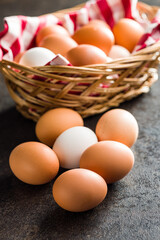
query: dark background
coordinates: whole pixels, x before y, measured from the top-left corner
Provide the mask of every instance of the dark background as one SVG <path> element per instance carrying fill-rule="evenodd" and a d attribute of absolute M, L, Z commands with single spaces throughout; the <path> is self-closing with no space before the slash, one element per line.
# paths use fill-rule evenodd
<path fill-rule="evenodd" d="M 16 110 L 15 105 L 9 95 L 2 76 L 0 74 L 0 240 L 23 240 L 42 239 L 47 240 L 54 239 L 59 240 L 63 239 L 80 240 L 100 239 L 115 240 L 158 240 L 160 235 L 159 198 L 160 200 L 159 187 L 159 169 L 160 149 L 159 145 L 160 141 L 160 81 L 154 84 L 150 92 L 126 103 L 120 105 L 120 107 L 129 111 L 135 116 L 138 122 L 140 131 L 138 140 L 132 148 L 135 155 L 135 164 L 131 172 L 122 180 L 109 186 L 109 190 L 106 199 L 96 208 L 84 213 L 71 213 L 63 210 L 56 205 L 52 197 L 52 189 L 53 181 L 43 186 L 30 186 L 19 181 L 11 172 L 8 163 L 9 154 L 14 147 L 25 141 L 37 140 L 34 131 L 35 123 L 21 116 Z M 35 16 L 61 9 L 71 7 L 82 2 L 84 2 L 80 0 L 8 0 L 0 0 L 0 30 L 3 30 L 3 17 L 17 14 Z M 85 125 L 94 130 L 97 121 L 101 115 L 96 116 L 85 119 Z M 152 5 L 160 5 L 159 0 L 153 0 Z M 151 0 L 145 0 L 146 3 L 151 3 Z"/>

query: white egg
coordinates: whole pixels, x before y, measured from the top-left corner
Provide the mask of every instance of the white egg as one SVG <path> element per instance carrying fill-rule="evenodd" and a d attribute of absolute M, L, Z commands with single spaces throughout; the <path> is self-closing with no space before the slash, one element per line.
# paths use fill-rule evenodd
<path fill-rule="evenodd" d="M 90 146 L 98 142 L 97 138 L 94 132 L 90 129 L 86 127 L 80 126 L 76 126 L 78 127 L 73 127 L 63 132 L 56 140 L 53 146 L 53 149 L 57 156 L 59 160 L 60 164 L 61 167 L 69 169 L 71 168 L 75 168 L 79 167 L 79 164 L 80 158 L 84 151 Z"/>
<path fill-rule="evenodd" d="M 35 47 L 33 48 L 32 48 L 26 51 L 22 57 L 21 58 L 19 64 L 28 66 L 32 67 L 37 66 L 43 66 L 53 59 L 56 55 L 51 51 L 48 49 L 41 47 Z"/>
<path fill-rule="evenodd" d="M 130 52 L 125 48 L 119 45 L 113 45 L 108 55 L 109 57 L 113 59 L 122 58 L 130 56 Z"/>

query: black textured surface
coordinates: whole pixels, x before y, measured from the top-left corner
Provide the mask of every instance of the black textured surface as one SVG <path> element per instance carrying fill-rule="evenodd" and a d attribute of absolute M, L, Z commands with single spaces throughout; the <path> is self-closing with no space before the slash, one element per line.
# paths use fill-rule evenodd
<path fill-rule="evenodd" d="M 160 197 L 159 190 L 159 168 L 160 150 L 159 146 L 160 138 L 160 81 L 154 84 L 150 92 L 120 106 L 129 111 L 135 116 L 139 124 L 140 131 L 138 140 L 132 148 L 135 155 L 135 164 L 131 172 L 122 180 L 109 186 L 109 190 L 106 199 L 96 208 L 90 211 L 83 213 L 70 213 L 59 208 L 55 203 L 52 197 L 52 189 L 53 181 L 43 186 L 31 186 L 23 183 L 14 177 L 9 168 L 8 161 L 9 154 L 14 147 L 25 141 L 36 140 L 34 131 L 35 123 L 22 117 L 16 110 L 13 102 L 8 93 L 2 76 L 0 76 L 0 240 L 47 240 L 54 239 L 61 240 L 65 239 L 78 240 L 91 240 L 95 239 L 120 240 L 160 240 L 160 230 L 159 201 Z M 80 0 L 73 1 L 65 0 L 60 0 L 56 1 L 50 0 L 46 1 L 32 0 L 0 0 L 0 10 L 1 30 L 2 28 L 2 17 L 12 15 L 21 14 L 34 16 L 73 6 L 83 1 Z M 100 115 L 85 119 L 85 125 L 94 130 L 96 123 Z M 153 0 L 151 5 L 160 5 L 159 0 Z M 148 4 L 150 1 L 146 0 Z"/>

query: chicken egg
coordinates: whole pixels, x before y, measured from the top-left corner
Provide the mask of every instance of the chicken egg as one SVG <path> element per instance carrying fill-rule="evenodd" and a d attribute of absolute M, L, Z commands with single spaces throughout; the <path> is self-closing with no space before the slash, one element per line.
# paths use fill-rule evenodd
<path fill-rule="evenodd" d="M 84 152 L 81 157 L 80 162 L 80 168 L 83 168 L 91 170 L 97 173 L 103 177 L 107 183 L 112 183 L 117 181 L 121 179 L 129 173 L 129 172 L 132 168 L 134 164 L 134 156 L 130 148 L 123 144 L 115 141 L 101 141 L 91 146 L 87 149 Z"/>
<path fill-rule="evenodd" d="M 121 46 L 117 45 L 113 45 L 109 53 L 108 54 L 109 57 L 113 59 L 122 58 L 130 56 L 130 52 L 125 48 Z"/>
<path fill-rule="evenodd" d="M 59 162 L 57 157 L 53 150 L 47 146 L 42 143 L 36 142 L 26 142 L 19 145 L 15 148 L 12 151 L 9 158 L 9 164 L 12 171 L 16 177 L 25 183 L 36 185 L 44 184 L 50 181 L 57 175 L 59 168 Z"/>
<path fill-rule="evenodd" d="M 112 32 L 109 28 L 103 26 L 90 24 L 83 27 L 76 31 L 72 37 L 78 44 L 88 44 L 93 45 L 99 48 L 107 54 L 110 50 L 112 46 L 114 43 L 114 36 Z"/>
<path fill-rule="evenodd" d="M 40 43 L 46 36 L 47 36 L 51 34 L 63 35 L 68 36 L 69 36 L 69 34 L 65 28 L 59 25 L 55 25 L 57 24 L 53 25 L 49 25 L 42 28 L 40 30 L 37 34 L 36 37 L 36 43 L 38 47 Z"/>
<path fill-rule="evenodd" d="M 124 47 L 129 51 L 132 52 L 134 48 L 138 43 L 140 39 L 144 33 L 144 30 L 142 26 L 137 22 L 131 19 L 126 18 L 122 18 L 115 24 L 112 30 L 115 38 L 115 43 Z"/>
<path fill-rule="evenodd" d="M 108 58 L 104 52 L 100 49 L 92 45 L 86 44 L 81 44 L 74 48 L 69 51 L 66 56 L 70 63 L 74 66 L 80 66 L 94 64 L 106 63 L 108 60 Z"/>
<path fill-rule="evenodd" d="M 16 55 L 14 59 L 15 62 L 18 63 L 19 63 L 19 62 L 21 58 L 24 54 L 26 51 L 22 52 L 21 52 Z"/>
<path fill-rule="evenodd" d="M 61 134 L 56 140 L 53 146 L 53 149 L 57 156 L 59 160 L 60 164 L 61 167 L 69 169 L 71 168 L 75 168 L 79 167 L 79 161 L 82 154 L 87 148 L 97 142 L 97 138 L 94 132 L 90 129 L 86 127 L 78 126 L 79 127 L 75 127 L 68 129 Z"/>
<path fill-rule="evenodd" d="M 109 25 L 105 22 L 101 20 L 97 19 L 93 19 L 95 20 L 91 20 L 87 25 L 87 26 L 90 25 L 97 25 L 107 27 L 109 29 L 111 29 Z"/>
<path fill-rule="evenodd" d="M 59 135 L 66 130 L 72 127 L 77 126 L 82 126 L 84 125 L 83 120 L 79 113 L 71 109 L 65 108 L 57 108 L 50 110 L 43 114 L 39 119 L 36 125 L 36 127 L 35 129 L 37 138 L 42 142 L 50 146 L 53 146 L 54 142 Z"/>
<path fill-rule="evenodd" d="M 121 109 L 113 109 L 103 114 L 99 120 L 98 120 L 95 131 L 99 141 L 107 140 L 111 140 L 120 142 L 130 147 L 136 142 L 138 135 L 138 124 L 134 116 L 129 112 L 125 110 Z"/>
<path fill-rule="evenodd" d="M 58 177 L 54 183 L 52 191 L 53 193 L 53 197 L 56 203 L 62 208 L 69 211 L 74 212 L 81 212 L 89 210 L 95 207 L 101 203 L 103 201 L 106 196 L 107 192 L 107 185 L 103 178 L 101 176 L 94 172 L 86 169 L 74 169 L 67 171 L 62 174 Z"/>
<path fill-rule="evenodd" d="M 26 51 L 22 56 L 19 61 L 19 64 L 28 66 L 32 67 L 37 66 L 43 66 L 53 59 L 55 56 L 55 54 L 51 51 L 45 48 L 39 47 L 36 47 L 32 48 Z"/>
<path fill-rule="evenodd" d="M 67 52 L 71 49 L 77 46 L 77 44 L 73 39 L 69 37 L 64 35 L 59 35 L 53 34 L 46 37 L 40 42 L 39 46 L 42 47 L 46 48 L 50 50 L 56 54 L 60 54 L 65 57 Z"/>

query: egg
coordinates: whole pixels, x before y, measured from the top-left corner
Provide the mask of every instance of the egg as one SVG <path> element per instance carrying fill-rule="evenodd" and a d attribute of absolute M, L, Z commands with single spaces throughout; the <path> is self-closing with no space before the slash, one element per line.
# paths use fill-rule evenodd
<path fill-rule="evenodd" d="M 79 113 L 71 109 L 65 108 L 56 108 L 51 110 L 50 110 L 45 113 L 41 116 L 37 122 L 35 130 L 37 138 L 42 142 L 52 147 L 56 139 L 61 133 L 70 128 L 76 126 L 82 126 L 84 125 L 83 120 Z"/>
<path fill-rule="evenodd" d="M 83 169 L 73 169 L 68 171 L 67 171 L 62 174 L 58 177 L 54 183 L 52 191 L 53 193 L 53 197 L 56 203 L 62 208 L 69 211 L 74 212 L 81 212 L 89 210 L 95 207 L 101 203 L 104 199 L 106 197 L 107 191 L 107 185 L 103 178 L 101 176 L 94 172 L 89 170 Z"/>
<path fill-rule="evenodd" d="M 139 133 L 138 124 L 134 116 L 129 112 L 125 110 L 121 109 L 113 109 L 103 114 L 96 124 L 96 129 L 95 131 L 99 141 L 107 140 L 111 140 L 120 142 L 130 147 L 135 143 L 138 137 L 138 131 Z"/>
<path fill-rule="evenodd" d="M 105 22 L 101 20 L 97 19 L 93 19 L 95 20 L 91 20 L 87 25 L 94 25 L 108 27 L 106 28 L 111 29 L 109 25 Z"/>
<path fill-rule="evenodd" d="M 32 48 L 26 51 L 22 56 L 19 61 L 19 64 L 32 67 L 37 66 L 43 66 L 53 59 L 55 56 L 55 54 L 51 51 L 45 48 L 39 47 L 35 47 L 33 48 Z"/>
<path fill-rule="evenodd" d="M 34 185 L 38 185 L 47 183 L 53 179 L 57 174 L 59 169 L 59 162 L 57 157 L 53 150 L 47 146 L 41 143 L 37 142 L 26 142 L 19 145 L 15 148 L 12 151 L 9 158 L 9 164 L 12 171 L 16 177 L 25 183 L 31 184 Z"/>
<path fill-rule="evenodd" d="M 15 62 L 18 63 L 19 63 L 19 62 L 21 58 L 24 54 L 26 51 L 22 52 L 21 52 L 16 55 L 14 59 Z"/>
<path fill-rule="evenodd" d="M 42 47 L 46 48 L 50 50 L 56 54 L 60 54 L 65 57 L 66 53 L 71 49 L 77 46 L 77 43 L 71 38 L 67 36 L 61 35 L 60 35 L 53 34 L 46 37 L 40 42 L 39 46 Z"/>
<path fill-rule="evenodd" d="M 132 168 L 134 164 L 134 156 L 130 148 L 123 144 L 115 141 L 102 141 L 93 145 L 84 151 L 84 152 L 81 157 L 80 162 L 80 167 L 83 168 L 91 170 L 97 173 L 104 178 L 107 183 L 113 183 L 121 179 L 129 173 Z"/>
<path fill-rule="evenodd" d="M 90 129 L 86 127 L 78 126 L 79 127 L 75 127 L 68 129 L 61 134 L 56 140 L 53 146 L 53 149 L 57 156 L 59 160 L 60 164 L 61 167 L 69 169 L 71 168 L 75 168 L 79 167 L 79 164 L 80 158 L 83 152 L 90 146 L 97 142 L 97 138 L 94 132 Z"/>
<path fill-rule="evenodd" d="M 83 27 L 76 31 L 72 37 L 78 44 L 88 44 L 93 45 L 99 48 L 107 54 L 108 54 L 111 48 L 114 43 L 114 36 L 111 30 L 108 28 L 104 26 L 90 24 Z"/>
<path fill-rule="evenodd" d="M 67 30 L 63 27 L 59 25 L 53 24 L 55 25 L 49 25 L 44 27 L 40 29 L 36 36 L 36 43 L 38 47 L 39 44 L 42 40 L 43 39 L 47 36 L 51 34 L 63 35 L 68 36 L 69 36 L 69 34 Z"/>
<path fill-rule="evenodd" d="M 121 46 L 117 45 L 113 45 L 109 53 L 108 54 L 109 57 L 113 59 L 122 58 L 124 58 L 130 56 L 130 52 L 125 48 Z"/>
<path fill-rule="evenodd" d="M 104 52 L 100 49 L 92 45 L 86 44 L 81 44 L 74 48 L 69 51 L 66 56 L 70 63 L 74 66 L 80 66 L 94 64 L 106 63 L 108 60 L 108 58 Z"/>
<path fill-rule="evenodd" d="M 140 39 L 144 33 L 144 30 L 142 26 L 137 22 L 131 19 L 126 18 L 122 18 L 115 24 L 112 30 L 114 34 L 115 39 L 115 43 L 124 47 L 129 51 L 132 52 L 134 48 L 138 43 Z"/>

